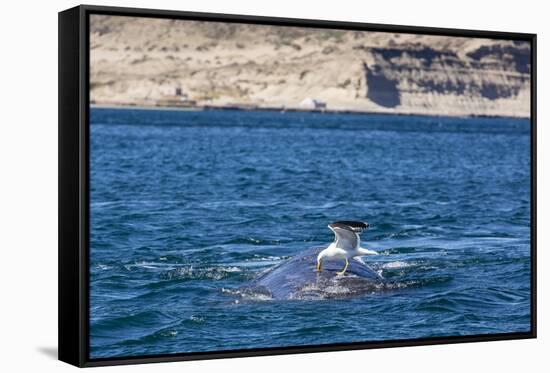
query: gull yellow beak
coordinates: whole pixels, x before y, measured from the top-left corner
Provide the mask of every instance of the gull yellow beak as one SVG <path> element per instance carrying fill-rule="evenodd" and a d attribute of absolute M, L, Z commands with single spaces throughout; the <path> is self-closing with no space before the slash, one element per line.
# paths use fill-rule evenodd
<path fill-rule="evenodd" d="M 320 272 L 321 270 L 321 261 L 317 261 L 317 272 Z"/>

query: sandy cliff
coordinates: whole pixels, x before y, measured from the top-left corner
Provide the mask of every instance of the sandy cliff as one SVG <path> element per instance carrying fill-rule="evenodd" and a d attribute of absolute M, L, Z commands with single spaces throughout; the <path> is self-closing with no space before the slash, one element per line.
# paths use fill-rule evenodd
<path fill-rule="evenodd" d="M 528 117 L 530 106 L 530 46 L 526 42 L 403 34 L 333 30 L 171 20 L 101 16 L 93 15 L 91 22 L 91 99 L 93 103 L 111 105 L 178 105 L 185 101 L 198 105 L 233 105 L 298 108 L 305 98 L 312 98 L 327 103 L 327 109 L 398 113 L 415 113 L 439 115 L 494 115 Z"/>

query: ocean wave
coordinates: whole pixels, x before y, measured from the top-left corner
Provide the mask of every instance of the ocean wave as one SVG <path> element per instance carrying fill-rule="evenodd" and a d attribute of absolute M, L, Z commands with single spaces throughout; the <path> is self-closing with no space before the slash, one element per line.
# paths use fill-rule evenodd
<path fill-rule="evenodd" d="M 235 237 L 225 241 L 220 244 L 221 246 L 226 245 L 237 245 L 241 244 L 246 245 L 271 245 L 278 244 L 281 242 L 278 240 L 266 240 L 261 238 L 249 236 L 243 236 L 239 237 Z"/>
<path fill-rule="evenodd" d="M 94 268 L 96 268 L 100 270 L 105 271 L 112 269 L 114 267 L 111 265 L 106 264 L 98 263 L 94 265 Z"/>
<path fill-rule="evenodd" d="M 250 267 L 252 263 L 257 263 L 263 265 L 270 263 L 277 263 L 290 257 L 288 256 L 282 256 L 266 254 L 254 252 L 228 252 L 228 256 L 231 260 L 232 264 L 237 265 Z"/>
<path fill-rule="evenodd" d="M 390 262 L 382 264 L 382 268 L 387 269 L 394 269 L 405 268 L 410 267 L 416 265 L 416 263 L 412 262 L 394 261 L 395 262 Z"/>
<path fill-rule="evenodd" d="M 123 339 L 115 344 L 110 346 L 112 348 L 128 346 L 135 346 L 142 345 L 146 343 L 153 343 L 171 338 L 176 338 L 179 333 L 178 331 L 170 327 L 171 328 L 166 328 L 155 331 L 154 332 L 132 338 Z"/>
<path fill-rule="evenodd" d="M 127 271 L 131 271 L 137 268 L 138 269 L 159 269 L 160 267 L 164 267 L 168 264 L 162 263 L 146 261 L 140 261 L 130 264 L 125 264 L 124 267 Z"/>
<path fill-rule="evenodd" d="M 113 317 L 113 316 L 96 321 L 92 321 L 91 328 L 91 334 L 101 335 L 105 333 L 110 334 L 116 331 L 123 330 L 127 330 L 135 328 L 140 329 L 168 322 L 174 322 L 175 318 L 158 310 L 147 310 L 136 313 L 117 316 Z"/>
<path fill-rule="evenodd" d="M 241 268 L 234 266 L 185 266 L 161 273 L 160 278 L 164 280 L 203 280 L 207 279 L 216 280 L 220 280 L 240 274 L 243 272 Z"/>
<path fill-rule="evenodd" d="M 230 295 L 239 297 L 241 300 L 250 301 L 269 301 L 274 300 L 269 292 L 263 292 L 256 289 L 252 289 L 246 288 L 240 289 L 222 288 L 221 290 L 222 292 Z M 234 303 L 239 304 L 240 300 L 235 298 Z"/>
<path fill-rule="evenodd" d="M 502 298 L 493 292 L 480 289 L 471 288 L 458 291 L 447 291 L 432 295 L 416 306 L 416 310 L 429 311 L 442 311 L 459 314 L 465 314 L 471 311 L 477 310 L 481 308 L 487 311 L 490 309 L 499 308 L 503 306 L 510 305 L 517 302 L 510 302 L 509 298 Z M 519 299 L 514 298 L 514 301 Z"/>
<path fill-rule="evenodd" d="M 205 318 L 201 316 L 191 315 L 189 318 L 189 319 L 191 322 L 199 324 L 205 322 Z"/>
<path fill-rule="evenodd" d="M 403 279 L 399 279 L 395 281 L 389 281 L 384 284 L 386 290 L 394 290 L 410 288 L 419 288 L 426 287 L 443 284 L 451 282 L 453 278 L 450 276 L 436 276 L 427 278 L 419 279 L 409 279 L 407 280 Z"/>

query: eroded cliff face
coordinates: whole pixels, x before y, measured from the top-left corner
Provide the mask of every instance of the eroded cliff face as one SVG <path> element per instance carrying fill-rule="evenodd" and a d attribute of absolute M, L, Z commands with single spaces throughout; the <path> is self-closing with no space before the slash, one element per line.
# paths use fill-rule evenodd
<path fill-rule="evenodd" d="M 326 102 L 328 110 L 354 110 L 376 112 L 446 115 L 495 115 L 528 117 L 530 109 L 530 47 L 528 43 L 501 40 L 317 29 L 104 16 L 93 15 L 91 21 L 91 99 L 95 104 L 155 106 L 170 103 L 177 105 L 184 98 L 196 105 L 231 105 L 298 108 L 306 97 Z"/>
<path fill-rule="evenodd" d="M 530 47 L 522 43 L 501 42 L 501 44 L 481 45 L 468 51 L 442 49 L 437 50 L 429 46 L 416 43 L 395 48 L 368 48 L 370 64 L 364 63 L 367 86 L 367 98 L 381 106 L 388 108 L 426 106 L 434 110 L 445 111 L 450 98 L 453 102 L 453 112 L 463 112 L 476 114 L 487 113 L 493 114 L 501 109 L 503 113 L 525 115 L 528 108 L 530 61 Z"/>

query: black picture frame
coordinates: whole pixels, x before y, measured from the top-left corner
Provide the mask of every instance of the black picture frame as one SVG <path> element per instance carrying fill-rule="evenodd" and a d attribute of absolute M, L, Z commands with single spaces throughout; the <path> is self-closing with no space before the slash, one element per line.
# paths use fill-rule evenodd
<path fill-rule="evenodd" d="M 536 272 L 536 60 L 536 34 L 374 24 L 349 22 L 251 16 L 113 7 L 81 5 L 59 13 L 58 55 L 59 59 L 58 81 L 59 85 L 58 109 L 59 117 L 59 243 L 58 250 L 59 272 L 59 311 L 58 322 L 59 360 L 81 367 L 192 360 L 290 354 L 410 346 L 536 338 L 537 307 Z M 89 354 L 89 298 L 89 167 L 89 116 L 90 112 L 89 83 L 89 14 L 115 15 L 209 21 L 215 21 L 352 30 L 416 33 L 435 35 L 523 40 L 531 43 L 531 307 L 531 330 L 526 332 L 429 338 L 294 347 L 253 349 L 215 352 L 185 353 L 131 357 L 90 359 Z"/>

